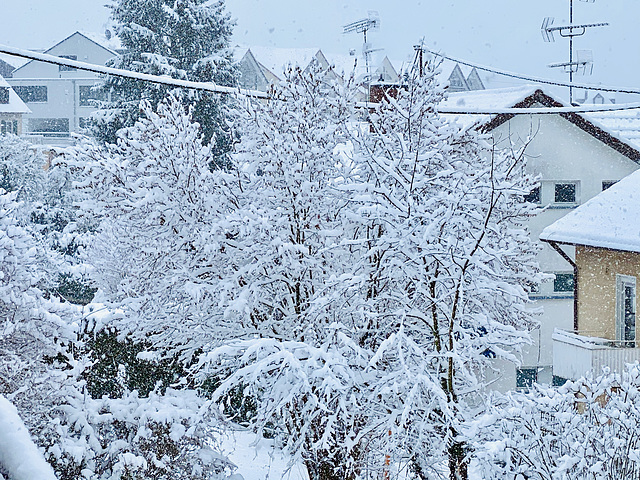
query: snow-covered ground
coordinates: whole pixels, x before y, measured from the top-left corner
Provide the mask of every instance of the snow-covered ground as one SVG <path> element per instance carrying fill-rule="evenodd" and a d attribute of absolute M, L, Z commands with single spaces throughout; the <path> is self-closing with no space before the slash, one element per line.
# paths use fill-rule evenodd
<path fill-rule="evenodd" d="M 288 469 L 288 458 L 282 451 L 275 447 L 272 441 L 263 438 L 257 445 L 254 445 L 255 437 L 251 432 L 237 431 L 224 436 L 221 440 L 223 453 L 238 467 L 235 473 L 238 477 L 232 480 L 309 480 L 304 466 L 298 464 Z"/>

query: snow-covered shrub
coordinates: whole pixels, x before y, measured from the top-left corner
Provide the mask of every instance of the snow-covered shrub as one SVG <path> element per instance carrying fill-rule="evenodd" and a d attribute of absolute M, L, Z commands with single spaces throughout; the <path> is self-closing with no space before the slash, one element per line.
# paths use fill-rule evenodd
<path fill-rule="evenodd" d="M 27 229 L 43 247 L 47 254 L 41 258 L 44 275 L 39 285 L 47 292 L 74 302 L 88 302 L 93 295 L 93 291 L 82 283 L 82 268 L 79 264 L 78 252 L 87 241 L 86 227 L 77 224 L 74 211 L 70 172 L 55 165 L 55 152 L 33 144 L 12 135 L 0 136 L 0 186 L 8 191 L 15 192 L 20 203 L 15 209 L 14 215 L 18 224 Z"/>
<path fill-rule="evenodd" d="M 215 437 L 222 427 L 214 405 L 213 409 L 193 391 L 168 389 L 163 395 L 153 392 L 146 398 L 139 397 L 136 392 L 127 392 L 119 399 L 93 399 L 76 388 L 67 388 L 59 395 L 65 401 L 57 406 L 58 419 L 49 426 L 49 444 L 46 453 L 60 480 L 68 480 L 80 478 L 105 480 L 138 479 L 165 479 L 222 480 L 231 475 L 235 467 L 226 457 L 218 452 Z"/>
<path fill-rule="evenodd" d="M 537 386 L 528 394 L 512 393 L 497 399 L 487 413 L 472 423 L 465 433 L 474 447 L 473 457 L 484 479 L 501 479 L 520 474 L 525 478 L 556 480 L 561 479 L 576 480 L 637 478 L 640 473 L 640 439 L 637 426 L 640 422 L 640 367 L 630 364 L 622 374 L 605 373 L 595 378 L 589 376 L 556 388 Z"/>

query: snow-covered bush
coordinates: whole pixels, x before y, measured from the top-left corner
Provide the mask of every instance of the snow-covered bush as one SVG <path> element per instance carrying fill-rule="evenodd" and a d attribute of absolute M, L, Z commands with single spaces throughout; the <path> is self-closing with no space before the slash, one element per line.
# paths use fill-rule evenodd
<path fill-rule="evenodd" d="M 46 253 L 41 258 L 43 270 L 40 287 L 51 293 L 76 303 L 89 301 L 94 293 L 86 286 L 82 284 L 82 268 L 79 263 L 78 252 L 87 241 L 87 228 L 76 223 L 71 186 L 70 171 L 55 166 L 55 152 L 32 144 L 15 136 L 3 134 L 0 138 L 0 186 L 7 191 L 16 192 L 19 203 L 15 208 L 14 215 L 18 224 L 29 230 Z"/>
<path fill-rule="evenodd" d="M 236 467 L 218 451 L 215 436 L 222 427 L 215 408 L 204 401 L 193 391 L 168 389 L 164 395 L 153 392 L 146 398 L 140 398 L 136 392 L 129 392 L 117 399 L 93 399 L 76 388 L 66 388 L 59 396 L 65 401 L 56 407 L 59 416 L 48 428 L 48 447 L 46 453 L 60 480 L 70 480 L 79 478 L 108 480 L 133 479 L 174 479 L 178 478 L 220 480 L 228 478 Z"/>
<path fill-rule="evenodd" d="M 640 439 L 637 426 L 640 421 L 640 368 L 630 364 L 622 374 L 605 373 L 595 378 L 590 376 L 557 388 L 537 386 L 528 394 L 513 393 L 494 399 L 495 405 L 489 408 L 488 412 L 471 424 L 465 433 L 474 447 L 473 460 L 477 464 L 483 479 L 502 479 L 521 474 L 523 478 L 557 480 L 561 479 L 581 480 L 623 478 L 636 478 L 640 473 Z"/>

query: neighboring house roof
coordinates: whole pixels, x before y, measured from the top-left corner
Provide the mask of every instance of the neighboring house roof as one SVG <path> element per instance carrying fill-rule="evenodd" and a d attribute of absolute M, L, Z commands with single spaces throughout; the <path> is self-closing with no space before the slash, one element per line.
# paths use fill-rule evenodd
<path fill-rule="evenodd" d="M 587 117 L 603 126 L 609 131 L 619 137 L 627 139 L 633 143 L 636 147 L 640 149 L 640 111 L 636 110 L 622 110 L 624 111 L 601 112 L 590 114 Z"/>
<path fill-rule="evenodd" d="M 479 109 L 523 108 L 529 108 L 538 106 L 547 107 L 565 107 L 570 106 L 535 86 L 526 85 L 521 87 L 455 93 L 451 93 L 442 105 L 447 107 Z M 558 115 L 635 162 L 640 163 L 640 151 L 632 141 L 597 121 L 602 117 L 591 114 L 580 114 L 572 113 L 558 113 Z M 494 129 L 513 118 L 515 114 L 503 113 L 494 116 L 474 114 L 466 115 L 457 115 L 456 120 L 465 128 L 476 126 L 483 132 L 488 132 Z"/>
<path fill-rule="evenodd" d="M 0 88 L 9 88 L 9 102 L 5 104 L 0 103 L 0 113 L 9 113 L 26 114 L 31 113 L 31 111 L 19 96 L 15 92 L 13 89 L 1 75 L 0 78 Z"/>
<path fill-rule="evenodd" d="M 544 241 L 575 245 L 579 245 L 627 251 L 640 253 L 640 170 L 631 174 L 610 187 L 544 229 L 539 238 Z"/>
<path fill-rule="evenodd" d="M 98 41 L 99 36 L 95 35 L 94 34 L 94 38 L 90 38 L 85 34 L 78 31 L 70 35 L 46 50 L 42 53 L 48 53 L 55 48 L 60 45 L 64 43 L 74 36 L 80 36 L 103 49 L 113 56 L 117 56 L 119 54 L 114 50 L 110 49 Z M 18 68 L 14 70 L 14 74 L 28 65 L 36 60 L 31 60 Z"/>
<path fill-rule="evenodd" d="M 325 54 L 320 48 L 283 48 L 256 46 L 246 47 L 238 46 L 234 51 L 234 56 L 241 67 L 251 68 L 252 72 L 247 71 L 247 77 L 252 77 L 247 81 L 260 84 L 260 77 L 264 75 L 268 81 L 281 79 L 286 69 L 290 66 L 297 66 L 305 70 L 313 62 L 317 62 L 323 70 L 332 67 L 335 75 L 347 79 L 353 72 L 356 81 L 360 81 L 366 76 L 366 66 L 363 59 L 353 55 Z M 371 75 L 374 81 L 382 76 L 385 82 L 395 82 L 399 81 L 399 75 L 389 58 L 384 57 L 381 62 L 370 64 Z M 256 64 L 261 69 L 259 74 L 256 69 Z"/>

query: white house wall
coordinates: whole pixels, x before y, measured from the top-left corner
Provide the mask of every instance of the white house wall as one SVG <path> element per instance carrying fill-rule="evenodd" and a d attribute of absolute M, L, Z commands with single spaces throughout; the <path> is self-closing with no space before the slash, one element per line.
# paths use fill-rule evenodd
<path fill-rule="evenodd" d="M 538 239 L 543 228 L 602 191 L 602 182 L 617 181 L 639 168 L 638 164 L 558 115 L 518 115 L 491 131 L 499 145 L 507 148 L 509 139 L 518 144 L 532 138 L 527 148 L 528 166 L 529 171 L 541 177 L 541 206 L 547 208 L 530 221 L 529 228 L 533 239 Z M 559 293 L 553 292 L 553 279 L 540 286 L 539 293 L 532 297 L 535 301 L 534 307 L 543 307 L 543 312 L 539 319 L 541 327 L 532 333 L 534 343 L 523 356 L 522 368 L 540 368 L 540 381 L 550 381 L 549 368 L 553 364 L 552 335 L 554 328 L 573 329 L 573 292 Z M 541 270 L 551 273 L 572 273 L 573 269 L 562 257 L 547 244 L 542 244 L 539 256 Z M 577 182 L 577 202 L 573 205 L 554 205 L 555 182 Z M 499 381 L 500 389 L 514 388 L 515 384 L 515 367 Z M 563 247 L 572 258 L 574 254 L 573 247 Z"/>

